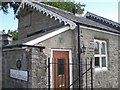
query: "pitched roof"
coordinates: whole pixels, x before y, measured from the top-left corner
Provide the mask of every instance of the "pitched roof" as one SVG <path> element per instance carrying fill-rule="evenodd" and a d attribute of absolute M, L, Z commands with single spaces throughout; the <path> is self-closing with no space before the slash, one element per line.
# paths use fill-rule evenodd
<path fill-rule="evenodd" d="M 51 6 L 40 3 L 34 3 L 37 4 L 55 13 L 56 13 L 61 16 L 74 22 L 81 23 L 79 24 L 84 25 L 90 27 L 101 29 L 107 31 L 119 33 L 118 29 L 119 31 L 120 29 L 119 28 L 115 28 L 107 26 L 107 25 L 94 21 L 85 17 L 79 17 L 74 15 L 73 13 L 64 11 L 64 10 L 59 9 Z M 114 22 L 116 25 L 116 27 L 120 27 L 120 25 L 118 23 Z M 108 20 L 109 21 L 107 18 L 106 21 Z"/>
<path fill-rule="evenodd" d="M 117 23 L 101 17 L 101 18 L 102 20 L 98 21 L 96 21 L 92 19 L 93 18 L 99 17 L 100 19 L 100 16 L 98 16 L 89 12 L 83 17 L 79 17 L 74 15 L 73 13 L 63 10 L 56 8 L 52 6 L 47 5 L 42 3 L 36 2 L 32 2 L 28 0 L 26 0 L 22 1 L 22 2 L 16 13 L 16 16 L 19 16 L 19 13 L 22 7 L 23 9 L 26 6 L 31 8 L 37 11 L 46 15 L 46 16 L 50 16 L 50 18 L 54 18 L 56 20 L 58 19 L 60 23 L 63 22 L 64 22 L 64 24 L 67 28 L 69 24 L 70 27 L 66 30 L 70 29 L 74 29 L 77 25 L 75 24 L 78 23 L 82 26 L 93 27 L 91 28 L 96 28 L 104 32 L 105 31 L 109 33 L 109 32 L 116 33 L 116 35 L 120 34 L 120 29 L 118 28 L 114 28 L 114 24 L 115 25 L 116 25 L 115 27 L 120 27 L 120 24 Z M 65 32 L 63 31 L 62 31 L 63 29 L 62 30 L 60 29 L 65 27 L 63 26 L 64 27 L 60 27 L 52 29 L 44 33 L 39 33 L 35 35 L 29 35 L 31 36 L 24 39 L 19 40 L 15 42 L 13 42 L 13 45 L 24 43 L 24 44 L 28 44 L 30 42 L 43 37 L 46 35 L 49 35 L 47 36 L 52 37 L 48 34 L 56 32 L 59 29 L 60 32 Z M 100 22 L 101 21 L 104 20 L 105 21 L 110 23 L 111 26 L 111 22 L 113 26 L 113 27 L 110 26 Z M 90 18 L 89 17 L 91 14 L 92 18 Z M 38 39 L 37 41 L 39 41 Z M 73 28 L 70 28 L 71 27 Z M 33 43 L 32 44 L 33 46 Z"/>
<path fill-rule="evenodd" d="M 46 6 L 47 6 L 46 4 L 40 3 L 34 1 L 33 3 L 31 0 L 23 0 L 20 5 L 16 13 L 16 16 L 19 16 L 19 11 L 21 10 L 22 7 L 24 10 L 25 6 L 27 6 L 37 11 L 39 11 L 41 13 L 45 14 L 46 16 L 50 16 L 50 18 L 54 18 L 55 20 L 59 20 L 60 24 L 62 22 L 64 23 L 64 25 L 69 25 L 71 29 L 75 29 L 76 25 L 74 22 L 48 9 Z M 50 9 L 51 7 L 49 6 Z M 46 8 L 45 7 L 46 7 Z"/>
<path fill-rule="evenodd" d="M 120 24 L 111 20 L 105 18 L 97 15 L 90 12 L 87 12 L 85 15 L 85 17 L 96 22 L 100 23 L 115 29 L 120 30 Z"/>
<path fill-rule="evenodd" d="M 46 16 L 50 16 L 50 18 L 55 18 L 56 21 L 58 18 L 59 22 L 64 22 L 64 25 L 70 25 L 71 29 L 74 29 L 76 27 L 76 23 L 80 23 L 78 24 L 83 25 L 89 27 L 95 28 L 106 31 L 120 34 L 120 24 L 117 23 L 102 17 L 96 15 L 89 12 L 84 16 L 86 17 L 79 17 L 74 15 L 73 13 L 65 11 L 66 10 L 62 10 L 48 5 L 38 2 L 33 2 L 28 0 L 24 0 L 21 4 L 18 10 L 17 11 L 16 16 L 20 14 L 19 13 L 20 9 L 25 7 L 26 6 L 30 7 L 46 15 Z"/>
<path fill-rule="evenodd" d="M 50 38 L 61 33 L 62 33 L 66 31 L 69 30 L 69 26 L 56 27 L 57 28 L 51 29 L 43 33 L 39 33 L 35 35 L 22 39 L 12 42 L 12 45 L 21 44 L 22 43 L 27 45 L 33 45 L 36 44 L 36 40 L 37 42 L 40 42 Z M 40 39 L 38 40 L 38 39 Z M 37 40 L 36 39 L 37 39 Z M 30 42 L 30 43 L 29 43 Z M 32 43 L 31 42 L 32 42 Z M 31 43 L 31 44 L 30 44 Z"/>

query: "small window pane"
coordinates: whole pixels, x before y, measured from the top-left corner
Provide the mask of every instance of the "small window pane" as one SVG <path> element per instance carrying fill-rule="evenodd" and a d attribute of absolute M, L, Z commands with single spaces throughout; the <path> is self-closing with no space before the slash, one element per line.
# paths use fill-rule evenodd
<path fill-rule="evenodd" d="M 64 59 L 58 59 L 58 75 L 64 75 Z"/>
<path fill-rule="evenodd" d="M 105 43 L 102 43 L 101 46 L 101 54 L 105 54 Z"/>
<path fill-rule="evenodd" d="M 95 57 L 95 67 L 100 67 L 100 62 L 99 57 Z"/>
<path fill-rule="evenodd" d="M 94 45 L 94 50 L 95 54 L 99 54 L 99 42 L 95 42 Z"/>
<path fill-rule="evenodd" d="M 102 67 L 106 67 L 106 57 L 102 57 Z"/>

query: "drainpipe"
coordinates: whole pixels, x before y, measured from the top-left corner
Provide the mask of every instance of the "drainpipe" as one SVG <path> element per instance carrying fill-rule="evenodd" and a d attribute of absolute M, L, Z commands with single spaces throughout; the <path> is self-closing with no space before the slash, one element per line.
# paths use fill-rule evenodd
<path fill-rule="evenodd" d="M 81 55 L 80 42 L 80 24 L 78 23 L 76 23 L 78 27 L 78 58 L 79 70 L 79 90 L 81 90 L 81 61 L 80 63 L 81 59 Z"/>

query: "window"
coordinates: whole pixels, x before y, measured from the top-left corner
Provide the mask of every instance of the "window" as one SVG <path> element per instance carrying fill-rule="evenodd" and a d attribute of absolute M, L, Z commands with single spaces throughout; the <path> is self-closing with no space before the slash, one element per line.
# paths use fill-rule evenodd
<path fill-rule="evenodd" d="M 95 64 L 95 68 L 101 68 L 99 69 L 107 68 L 107 45 L 106 41 L 100 40 L 95 39 L 94 42 L 94 50 Z"/>
<path fill-rule="evenodd" d="M 64 75 L 64 61 L 66 60 L 62 59 L 58 59 L 58 75 Z"/>

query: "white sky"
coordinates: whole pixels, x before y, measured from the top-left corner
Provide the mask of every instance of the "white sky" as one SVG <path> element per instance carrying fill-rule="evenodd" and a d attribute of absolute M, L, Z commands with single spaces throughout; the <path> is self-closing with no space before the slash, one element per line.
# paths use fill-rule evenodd
<path fill-rule="evenodd" d="M 106 18 L 114 21 L 118 22 L 118 1 L 120 1 L 120 0 L 75 0 L 78 2 L 79 1 L 85 4 L 86 5 L 85 10 L 84 14 L 85 13 L 88 11 L 90 12 L 98 15 Z"/>

